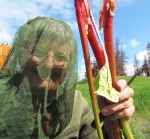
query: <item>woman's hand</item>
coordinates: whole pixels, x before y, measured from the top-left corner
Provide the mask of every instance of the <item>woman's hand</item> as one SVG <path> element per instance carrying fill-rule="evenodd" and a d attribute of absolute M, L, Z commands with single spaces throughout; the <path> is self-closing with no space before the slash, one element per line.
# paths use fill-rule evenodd
<path fill-rule="evenodd" d="M 102 114 L 111 120 L 116 120 L 122 118 L 130 118 L 133 114 L 135 110 L 133 103 L 133 99 L 132 97 L 134 93 L 133 89 L 131 89 L 131 88 L 127 86 L 127 84 L 125 80 L 119 80 L 117 84 L 116 89 L 120 92 L 119 97 L 119 102 L 117 103 L 111 103 L 108 105 L 102 108 L 101 113 L 102 111 Z"/>

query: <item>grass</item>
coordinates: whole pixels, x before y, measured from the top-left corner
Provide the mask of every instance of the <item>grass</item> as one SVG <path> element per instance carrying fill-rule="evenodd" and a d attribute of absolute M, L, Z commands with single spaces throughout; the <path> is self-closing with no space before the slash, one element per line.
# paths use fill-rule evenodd
<path fill-rule="evenodd" d="M 133 88 L 135 93 L 134 94 L 134 105 L 136 110 L 130 121 L 131 128 L 133 132 L 135 139 L 149 139 L 150 137 L 150 77 L 145 77 L 139 76 L 134 80 L 130 86 L 131 87 Z M 88 84 L 86 83 L 82 83 L 84 84 L 77 84 L 77 89 L 81 91 L 83 95 L 88 102 L 91 107 L 91 102 L 90 98 Z M 127 81 L 132 77 L 117 77 L 120 79 L 124 79 Z"/>

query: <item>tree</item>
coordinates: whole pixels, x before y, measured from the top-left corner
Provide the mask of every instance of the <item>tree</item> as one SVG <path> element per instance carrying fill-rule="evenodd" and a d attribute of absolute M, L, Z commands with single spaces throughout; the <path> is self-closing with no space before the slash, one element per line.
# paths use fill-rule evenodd
<path fill-rule="evenodd" d="M 127 64 L 127 59 L 128 59 L 125 53 L 122 48 L 122 43 L 121 45 L 121 49 L 120 56 L 121 62 L 121 66 L 123 74 L 124 76 L 125 74 L 125 69 L 126 71 L 125 67 L 126 62 Z"/>
<path fill-rule="evenodd" d="M 97 63 L 95 59 L 92 63 L 92 74 L 94 78 L 95 78 L 99 71 L 99 68 Z"/>
<path fill-rule="evenodd" d="M 96 60 L 92 60 L 91 62 L 92 70 L 92 74 L 94 78 L 95 78 L 99 71 L 99 68 Z M 87 78 L 87 73 L 85 71 L 85 78 Z"/>
<path fill-rule="evenodd" d="M 146 56 L 144 56 L 144 61 L 143 65 L 142 69 L 143 67 L 143 72 L 147 75 L 145 76 L 150 76 L 149 73 L 148 69 L 148 65 Z"/>
<path fill-rule="evenodd" d="M 147 52 L 147 53 L 145 57 L 144 64 L 146 64 L 147 72 L 147 76 L 150 76 L 150 44 L 149 41 L 146 48 Z M 144 65 L 143 64 L 143 66 L 144 66 Z"/>
<path fill-rule="evenodd" d="M 136 73 L 139 69 L 139 61 L 136 56 L 135 54 L 134 59 L 134 73 Z"/>
<path fill-rule="evenodd" d="M 125 75 L 125 66 L 127 57 L 125 53 L 122 48 L 122 44 L 121 46 L 118 38 L 116 39 L 115 48 L 115 55 L 116 63 L 117 75 L 121 76 Z"/>
<path fill-rule="evenodd" d="M 147 58 L 148 66 L 150 69 L 150 44 L 149 41 L 146 48 L 147 52 Z"/>

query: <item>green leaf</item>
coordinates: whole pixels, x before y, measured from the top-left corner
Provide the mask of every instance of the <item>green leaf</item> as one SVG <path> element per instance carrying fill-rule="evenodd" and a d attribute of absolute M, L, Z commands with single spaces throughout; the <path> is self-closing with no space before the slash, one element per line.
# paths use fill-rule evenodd
<path fill-rule="evenodd" d="M 115 90 L 112 86 L 112 80 L 109 68 L 109 66 L 105 65 L 100 69 L 100 70 L 97 76 L 96 75 L 95 84 L 95 89 L 96 89 L 95 93 L 98 93 L 96 94 L 104 97 L 109 100 L 113 102 L 118 102 L 119 100 L 119 92 Z"/>

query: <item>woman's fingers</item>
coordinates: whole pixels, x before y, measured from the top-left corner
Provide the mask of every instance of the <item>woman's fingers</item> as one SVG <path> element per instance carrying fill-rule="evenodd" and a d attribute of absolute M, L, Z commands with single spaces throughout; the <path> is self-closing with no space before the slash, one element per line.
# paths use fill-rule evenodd
<path fill-rule="evenodd" d="M 132 116 L 135 110 L 134 105 L 131 106 L 125 109 L 119 111 L 107 117 L 108 118 L 111 120 L 116 120 L 121 118 L 125 118 L 126 117 L 128 119 Z"/>
<path fill-rule="evenodd" d="M 133 100 L 134 99 L 130 98 L 128 99 L 127 99 L 123 101 L 117 103 L 113 103 L 104 107 L 101 111 L 103 112 L 101 113 L 105 116 L 108 116 L 119 111 L 124 110 L 132 106 L 133 104 Z"/>
<path fill-rule="evenodd" d="M 122 101 L 123 101 L 133 96 L 134 94 L 134 92 L 132 88 L 127 87 L 121 91 L 119 95 L 119 102 Z"/>
<path fill-rule="evenodd" d="M 126 80 L 122 80 L 124 79 L 120 80 L 119 80 L 116 85 L 116 89 L 119 91 L 121 91 L 125 88 L 126 88 L 127 85 Z"/>

